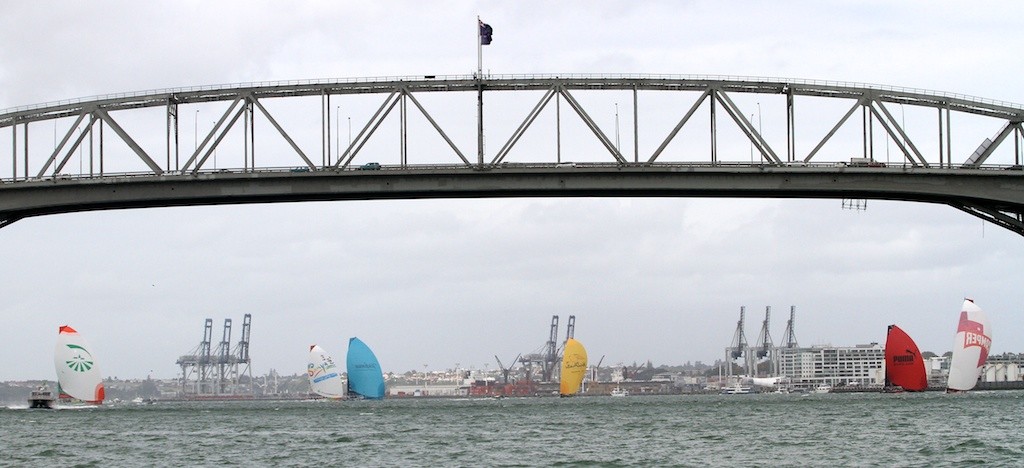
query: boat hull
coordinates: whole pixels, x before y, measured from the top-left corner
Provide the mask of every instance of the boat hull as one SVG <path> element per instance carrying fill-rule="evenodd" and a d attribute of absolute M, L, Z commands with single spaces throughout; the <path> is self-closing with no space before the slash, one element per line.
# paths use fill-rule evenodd
<path fill-rule="evenodd" d="M 29 409 L 53 409 L 55 406 L 55 400 L 52 398 L 30 398 L 28 401 L 29 405 Z"/>

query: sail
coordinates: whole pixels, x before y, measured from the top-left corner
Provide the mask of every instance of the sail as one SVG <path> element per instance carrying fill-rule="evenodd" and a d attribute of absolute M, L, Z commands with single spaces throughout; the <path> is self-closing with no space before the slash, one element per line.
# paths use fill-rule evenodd
<path fill-rule="evenodd" d="M 65 325 L 60 327 L 54 356 L 58 382 L 59 392 L 76 399 L 95 404 L 102 403 L 105 397 L 105 392 L 101 375 L 97 366 L 95 358 L 91 352 L 92 348 L 78 332 L 69 326 Z"/>
<path fill-rule="evenodd" d="M 376 357 L 367 345 L 357 338 L 350 338 L 347 357 L 348 389 L 350 393 L 354 393 L 368 399 L 382 399 L 385 394 L 385 386 L 380 366 Z"/>
<path fill-rule="evenodd" d="M 947 388 L 956 391 L 964 391 L 972 389 L 976 384 L 989 353 L 991 342 L 991 331 L 987 318 L 981 309 L 972 300 L 966 299 L 962 306 L 950 363 Z"/>
<path fill-rule="evenodd" d="M 888 328 L 887 339 L 885 347 L 885 366 L 886 384 L 898 386 L 908 391 L 923 391 L 927 389 L 928 383 L 926 367 L 918 347 L 911 337 L 896 325 L 890 325 Z"/>
<path fill-rule="evenodd" d="M 579 390 L 582 382 L 586 373 L 587 363 L 587 354 L 583 345 L 577 340 L 571 338 L 566 341 L 562 362 L 560 384 L 560 395 L 565 396 L 575 395 Z"/>
<path fill-rule="evenodd" d="M 337 367 L 332 358 L 324 349 L 317 345 L 310 346 L 308 366 L 308 376 L 311 390 L 321 396 L 329 398 L 342 398 L 345 394 L 345 388 Z"/>

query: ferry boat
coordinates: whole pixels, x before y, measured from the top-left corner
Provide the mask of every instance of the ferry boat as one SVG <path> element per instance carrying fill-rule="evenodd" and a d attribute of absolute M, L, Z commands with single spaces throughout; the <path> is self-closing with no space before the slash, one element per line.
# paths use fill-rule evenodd
<path fill-rule="evenodd" d="M 53 409 L 55 405 L 55 398 L 47 386 L 41 386 L 31 392 L 28 401 L 30 409 Z"/>
<path fill-rule="evenodd" d="M 628 390 L 622 388 L 617 386 L 611 391 L 610 395 L 613 397 L 624 397 L 629 395 L 629 394 Z"/>
<path fill-rule="evenodd" d="M 833 388 L 829 385 L 825 384 L 824 385 L 820 385 L 814 388 L 814 393 L 831 393 L 832 389 Z"/>
<path fill-rule="evenodd" d="M 726 387 L 722 388 L 720 393 L 724 395 L 749 394 L 753 393 L 751 386 L 745 386 L 738 383 L 734 383 L 736 384 Z"/>

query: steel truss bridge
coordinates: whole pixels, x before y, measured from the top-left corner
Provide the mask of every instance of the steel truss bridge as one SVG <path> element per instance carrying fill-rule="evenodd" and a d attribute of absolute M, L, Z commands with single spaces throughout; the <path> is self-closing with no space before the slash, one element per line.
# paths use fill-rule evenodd
<path fill-rule="evenodd" d="M 740 197 L 882 199 L 946 204 L 1024 236 L 1024 172 L 1021 165 L 1024 106 L 968 96 L 915 89 L 837 82 L 745 77 L 656 75 L 560 75 L 528 76 L 474 75 L 298 81 L 199 87 L 128 93 L 0 110 L 0 142 L 10 139 L 10 167 L 0 159 L 0 227 L 31 216 L 104 209 L 325 200 L 501 197 Z M 360 96 L 380 103 L 365 121 L 357 122 L 355 137 L 341 145 L 341 114 L 330 107 Z M 584 97 L 611 93 L 625 102 L 628 142 L 621 143 L 617 101 L 614 132 Z M 409 134 L 415 124 L 444 141 L 443 151 L 430 151 L 428 164 L 409 162 Z M 386 163 L 366 145 L 372 138 L 387 139 L 381 123 L 397 113 L 397 164 Z M 527 163 L 514 151 L 537 126 L 555 136 L 552 150 L 527 149 Z M 217 167 L 217 149 L 242 141 L 241 167 Z M 781 111 L 769 114 L 770 127 L 785 130 L 774 135 L 762 131 L 760 100 L 755 111 L 751 99 L 778 100 Z M 804 103 L 823 103 L 841 110 L 832 117 L 796 118 Z M 202 134 L 190 106 L 217 106 L 218 119 Z M 983 138 L 953 130 L 963 115 L 988 131 Z M 320 102 L 299 112 L 274 110 L 270 102 Z M 511 133 L 499 134 L 490 124 L 496 116 L 519 123 Z M 257 148 L 257 128 L 277 140 L 277 149 Z M 520 109 L 506 110 L 492 104 L 499 95 L 520 104 Z M 908 131 L 904 106 L 911 108 L 914 128 L 928 127 L 926 133 Z M 563 114 L 584 132 L 563 132 Z M 882 146 L 893 149 L 896 161 L 878 158 Z M 654 133 L 643 127 L 666 129 L 654 138 L 640 137 Z M 823 127 L 812 137 L 808 119 Z M 555 114 L 554 122 L 537 118 L 546 111 Z M 496 151 L 485 149 L 485 141 L 499 141 Z M 829 146 L 841 148 L 839 157 L 827 155 Z M 191 145 L 182 142 L 189 129 L 195 135 Z M 584 139 L 595 149 L 579 153 Z M 639 96 L 655 96 L 641 108 Z M 678 147 L 686 145 L 688 157 L 680 158 Z M 445 120 L 460 120 L 457 125 L 440 125 Z"/>

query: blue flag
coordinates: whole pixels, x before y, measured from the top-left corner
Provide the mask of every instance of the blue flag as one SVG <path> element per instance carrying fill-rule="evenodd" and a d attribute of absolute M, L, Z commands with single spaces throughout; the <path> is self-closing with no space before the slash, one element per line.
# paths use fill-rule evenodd
<path fill-rule="evenodd" d="M 492 33 L 493 31 L 491 26 L 478 20 L 479 24 L 479 29 L 480 39 L 481 45 L 489 45 L 492 40 Z"/>

